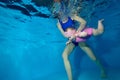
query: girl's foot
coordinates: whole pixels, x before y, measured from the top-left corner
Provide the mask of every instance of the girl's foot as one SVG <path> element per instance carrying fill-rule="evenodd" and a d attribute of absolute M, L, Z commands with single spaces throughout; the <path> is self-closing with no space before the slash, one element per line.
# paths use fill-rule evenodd
<path fill-rule="evenodd" d="M 102 23 L 104 20 L 105 19 L 102 19 L 98 20 L 98 22 Z"/>

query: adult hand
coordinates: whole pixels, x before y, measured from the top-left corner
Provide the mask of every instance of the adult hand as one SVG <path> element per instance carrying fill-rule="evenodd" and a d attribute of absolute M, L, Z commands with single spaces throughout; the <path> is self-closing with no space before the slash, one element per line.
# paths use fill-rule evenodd
<path fill-rule="evenodd" d="M 66 43 L 67 46 L 69 44 L 73 41 L 70 40 L 69 39 Z"/>
<path fill-rule="evenodd" d="M 71 43 L 74 38 L 75 40 L 75 35 L 72 35 L 66 43 L 66 45 L 70 44 Z"/>
<path fill-rule="evenodd" d="M 84 31 L 79 33 L 80 35 L 78 36 L 82 37 L 86 37 L 87 36 L 87 32 Z"/>
<path fill-rule="evenodd" d="M 83 31 L 82 32 L 78 32 L 74 35 L 77 37 L 86 37 L 87 36 L 87 32 Z"/>

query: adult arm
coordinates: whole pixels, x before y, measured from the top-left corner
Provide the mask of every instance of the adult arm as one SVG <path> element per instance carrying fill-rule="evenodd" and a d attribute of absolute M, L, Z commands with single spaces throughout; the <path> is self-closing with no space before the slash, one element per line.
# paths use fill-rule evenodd
<path fill-rule="evenodd" d="M 63 36 L 67 38 L 65 35 L 65 33 L 63 29 L 62 28 L 61 24 L 60 24 L 58 20 L 57 25 L 58 29 L 59 29 Z"/>
<path fill-rule="evenodd" d="M 80 32 L 85 28 L 86 22 L 84 19 L 76 15 L 75 14 L 72 18 L 74 19 L 72 20 L 75 20 L 79 22 L 80 24 L 80 25 L 77 30 L 77 32 Z"/>

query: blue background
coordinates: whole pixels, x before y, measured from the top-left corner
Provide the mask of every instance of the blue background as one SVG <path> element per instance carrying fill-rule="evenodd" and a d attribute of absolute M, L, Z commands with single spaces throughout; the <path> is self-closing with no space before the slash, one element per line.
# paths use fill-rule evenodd
<path fill-rule="evenodd" d="M 2 2 L 0 2 L 0 14 L 0 80 L 52 80 L 59 80 L 56 78 L 65 77 L 66 77 L 66 73 L 64 67 L 62 59 L 62 53 L 64 49 L 66 40 L 68 39 L 64 39 L 60 32 L 57 28 L 56 24 L 57 20 L 53 18 L 47 18 L 35 16 L 29 16 L 25 15 L 18 10 L 8 8 L 2 6 L 6 6 L 6 4 Z M 106 19 L 104 21 L 105 31 L 103 35 L 96 37 L 91 37 L 87 42 L 94 51 L 96 56 L 100 59 L 102 63 L 105 67 L 108 72 L 113 71 L 112 74 L 119 72 L 120 70 L 120 60 L 119 62 L 120 54 L 120 35 L 119 37 L 120 31 L 120 7 L 119 5 L 120 1 L 118 0 L 112 0 L 112 2 L 110 2 L 108 7 L 96 8 L 94 9 L 95 13 L 95 16 L 91 16 L 90 20 L 89 21 L 86 17 L 86 20 L 88 20 L 88 26 L 96 28 L 97 26 L 97 21 L 102 18 Z M 72 65 L 72 70 L 77 74 L 81 74 L 79 73 L 82 69 L 82 71 L 87 70 L 99 71 L 99 69 L 93 61 L 89 59 L 89 57 L 78 47 L 75 49 L 70 56 L 70 60 Z M 50 14 L 50 13 L 47 8 L 43 7 L 39 8 L 41 12 L 48 14 Z M 24 3 L 31 3 L 30 0 L 23 0 Z M 119 80 L 119 77 L 115 78 L 109 80 Z M 80 14 L 84 17 L 84 12 Z M 120 73 L 118 73 L 118 76 L 120 76 Z M 111 74 L 109 73 L 108 73 L 110 77 Z M 88 79 L 82 79 L 85 80 L 90 80 Z"/>

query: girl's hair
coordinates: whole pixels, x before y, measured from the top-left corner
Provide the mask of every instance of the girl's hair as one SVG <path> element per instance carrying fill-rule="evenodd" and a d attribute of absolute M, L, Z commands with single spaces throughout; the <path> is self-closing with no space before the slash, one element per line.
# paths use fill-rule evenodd
<path fill-rule="evenodd" d="M 67 12 L 65 11 L 67 10 L 65 5 L 63 1 L 62 0 L 59 2 L 55 2 L 53 5 L 52 10 L 52 14 L 55 16 L 59 17 L 63 15 L 64 14 L 65 16 Z"/>

